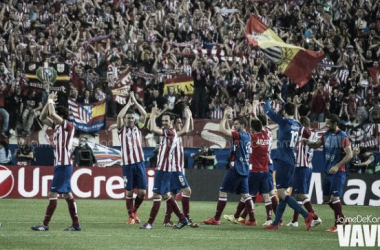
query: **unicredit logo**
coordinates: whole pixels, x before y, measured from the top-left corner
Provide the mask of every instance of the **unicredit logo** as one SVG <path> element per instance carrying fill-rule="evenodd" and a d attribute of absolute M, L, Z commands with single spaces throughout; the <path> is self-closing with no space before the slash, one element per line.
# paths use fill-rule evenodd
<path fill-rule="evenodd" d="M 9 169 L 5 167 L 0 165 L 0 198 L 3 198 L 8 196 L 13 189 L 14 185 L 14 178 L 12 173 Z"/>

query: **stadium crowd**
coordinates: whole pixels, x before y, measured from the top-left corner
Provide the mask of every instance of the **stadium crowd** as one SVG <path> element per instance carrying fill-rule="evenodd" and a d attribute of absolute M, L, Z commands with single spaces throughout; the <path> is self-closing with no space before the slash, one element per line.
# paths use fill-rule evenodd
<path fill-rule="evenodd" d="M 0 2 L 0 84 L 0 114 L 3 120 L 2 136 L 9 136 L 9 132 L 28 135 L 35 119 L 39 114 L 47 100 L 45 91 L 31 88 L 25 75 L 26 68 L 29 62 L 64 63 L 70 65 L 70 97 L 82 103 L 89 103 L 107 99 L 107 116 L 115 117 L 123 106 L 114 100 L 111 89 L 130 84 L 130 88 L 149 113 L 154 104 L 163 110 L 169 110 L 183 117 L 185 106 L 190 105 L 195 119 L 204 118 L 221 119 L 225 108 L 229 106 L 233 108 L 234 116 L 246 116 L 253 100 L 259 100 L 263 90 L 269 86 L 280 91 L 284 102 L 296 102 L 301 116 L 309 116 L 312 121 L 323 122 L 327 113 L 337 114 L 342 120 L 353 123 L 361 123 L 367 120 L 376 122 L 380 117 L 379 96 L 380 14 L 380 3 L 374 0 L 341 0 L 337 1 L 325 0 L 253 0 L 249 1 L 235 0 L 168 0 L 162 1 L 144 0 L 140 1 L 126 0 L 68 0 L 64 1 L 22 0 L 5 0 Z M 245 34 L 246 22 L 252 13 L 273 30 L 286 42 L 316 51 L 324 50 L 326 56 L 313 72 L 310 81 L 301 88 L 279 72 L 274 62 L 265 57 L 261 51 L 246 42 Z M 191 98 L 185 95 L 185 89 L 171 87 L 163 94 L 165 81 L 179 75 L 193 76 L 194 92 Z M 374 68 L 378 71 L 377 79 L 370 76 L 367 68 Z M 272 103 L 273 107 L 280 111 L 281 103 Z M 263 112 L 263 106 L 259 107 L 258 113 Z"/>

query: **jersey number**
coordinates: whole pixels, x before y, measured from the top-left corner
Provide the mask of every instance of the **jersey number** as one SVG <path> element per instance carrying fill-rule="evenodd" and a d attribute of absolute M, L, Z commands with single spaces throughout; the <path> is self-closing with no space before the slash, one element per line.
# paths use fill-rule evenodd
<path fill-rule="evenodd" d="M 297 142 L 299 132 L 297 131 L 291 131 L 291 136 L 290 147 L 295 147 L 295 146 Z"/>

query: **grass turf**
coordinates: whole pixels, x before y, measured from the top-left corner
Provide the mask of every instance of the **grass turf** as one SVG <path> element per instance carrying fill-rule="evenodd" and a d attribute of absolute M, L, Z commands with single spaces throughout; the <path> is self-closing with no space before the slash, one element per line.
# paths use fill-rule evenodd
<path fill-rule="evenodd" d="M 125 201 L 105 200 L 93 200 L 81 199 L 77 200 L 79 217 L 82 227 L 82 232 L 67 232 L 63 230 L 71 224 L 66 202 L 60 198 L 48 232 L 33 232 L 30 227 L 42 221 L 48 203 L 48 199 L 1 199 L 0 204 L 0 221 L 3 225 L 0 229 L 0 249 L 138 249 L 252 249 L 258 247 L 262 249 L 335 249 L 339 248 L 337 233 L 330 233 L 324 231 L 333 225 L 333 211 L 326 205 L 315 205 L 316 212 L 323 219 L 323 224 L 306 233 L 302 216 L 300 216 L 299 222 L 300 228 L 291 228 L 283 226 L 277 231 L 269 231 L 261 229 L 261 225 L 266 221 L 265 209 L 262 203 L 257 204 L 255 211 L 259 227 L 249 227 L 242 225 L 236 225 L 226 221 L 222 218 L 221 226 L 212 226 L 202 225 L 202 221 L 213 216 L 216 208 L 216 202 L 191 202 L 191 218 L 200 224 L 199 228 L 186 227 L 181 230 L 175 230 L 162 226 L 165 204 L 163 203 L 154 225 L 154 230 L 139 230 L 140 224 L 130 225 L 126 224 L 127 219 Z M 344 206 L 343 210 L 346 216 L 367 215 L 379 216 L 378 208 L 361 206 Z M 140 217 L 143 223 L 148 218 L 152 201 L 145 201 L 139 210 Z M 233 214 L 236 206 L 236 202 L 228 202 L 223 214 Z M 283 217 L 285 224 L 292 219 L 292 211 L 288 206 Z M 174 214 L 172 219 L 176 219 Z"/>

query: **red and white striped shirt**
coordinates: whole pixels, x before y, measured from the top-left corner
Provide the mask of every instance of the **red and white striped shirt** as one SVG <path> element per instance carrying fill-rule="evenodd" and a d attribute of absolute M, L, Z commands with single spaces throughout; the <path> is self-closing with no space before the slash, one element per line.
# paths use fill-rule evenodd
<path fill-rule="evenodd" d="M 64 119 L 61 125 L 56 125 L 54 131 L 54 166 L 71 165 L 71 163 L 72 143 L 75 130 L 75 129 L 72 123 Z"/>
<path fill-rule="evenodd" d="M 142 148 L 142 139 L 141 132 L 138 128 L 137 126 L 130 128 L 126 126 L 121 127 L 123 128 L 118 129 L 118 136 L 121 143 L 122 157 L 122 164 L 124 165 L 128 165 L 144 161 L 144 156 Z"/>
<path fill-rule="evenodd" d="M 296 161 L 296 167 L 305 167 L 312 168 L 312 161 L 314 149 L 308 146 L 304 143 L 302 141 L 303 138 L 307 139 L 312 142 L 316 142 L 318 139 L 317 133 L 314 132 L 302 126 L 298 140 L 297 154 Z"/>
<path fill-rule="evenodd" d="M 163 129 L 163 136 L 162 136 L 159 150 L 157 158 L 157 170 L 159 170 L 167 172 L 171 172 L 175 171 L 175 161 L 174 152 L 177 144 L 178 136 L 176 130 L 173 128 L 169 129 Z"/>
<path fill-rule="evenodd" d="M 178 137 L 176 142 L 176 146 L 174 150 L 174 167 L 173 171 L 178 172 L 184 172 L 184 150 L 183 146 L 182 139 L 181 137 Z"/>

